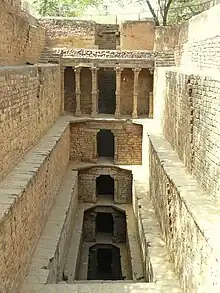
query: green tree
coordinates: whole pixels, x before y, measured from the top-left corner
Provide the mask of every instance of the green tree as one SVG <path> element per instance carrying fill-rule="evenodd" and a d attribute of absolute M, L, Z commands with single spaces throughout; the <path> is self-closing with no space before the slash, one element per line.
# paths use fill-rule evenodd
<path fill-rule="evenodd" d="M 210 7 L 210 3 L 214 0 L 154 0 L 156 1 L 150 0 L 129 0 L 133 3 L 138 3 L 142 8 L 149 9 L 155 22 L 157 26 L 161 25 L 165 26 L 171 24 L 176 24 L 189 19 L 193 16 L 202 12 Z M 122 0 L 117 0 L 120 1 Z"/>
<path fill-rule="evenodd" d="M 99 5 L 102 1 L 103 0 L 34 0 L 33 3 L 36 9 L 41 16 L 58 16 L 67 17 L 76 16 L 82 13 L 89 6 L 95 6 Z"/>

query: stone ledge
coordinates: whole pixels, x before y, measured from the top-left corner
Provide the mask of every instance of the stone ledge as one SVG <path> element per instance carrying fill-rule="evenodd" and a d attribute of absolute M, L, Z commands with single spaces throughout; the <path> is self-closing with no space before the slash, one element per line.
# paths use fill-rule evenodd
<path fill-rule="evenodd" d="M 176 291 L 180 293 L 182 292 L 177 275 L 175 275 L 173 265 L 170 261 L 169 254 L 166 245 L 165 241 L 162 239 L 159 224 L 156 218 L 155 212 L 150 199 L 148 191 L 147 184 L 137 179 L 134 182 L 133 193 L 133 197 L 135 201 L 133 204 L 137 217 L 139 233 L 139 237 L 143 237 L 143 239 L 140 239 L 142 250 L 143 259 L 145 267 L 145 275 L 149 274 L 149 282 L 164 283 L 165 286 L 171 284 Z"/>
<path fill-rule="evenodd" d="M 186 208 L 188 212 L 193 219 L 195 224 L 198 228 L 205 239 L 212 249 L 214 249 L 216 255 L 220 259 L 219 245 L 219 241 L 216 236 L 218 232 L 220 225 L 220 200 L 217 198 L 212 198 L 208 193 L 203 190 L 193 176 L 188 173 L 186 168 L 182 161 L 179 158 L 171 146 L 162 136 L 158 135 L 157 136 L 150 134 L 150 140 L 153 146 L 157 153 L 159 159 L 167 176 L 170 180 L 175 186 L 180 195 L 180 197 Z"/>
<path fill-rule="evenodd" d="M 10 214 L 14 204 L 18 201 L 24 191 L 32 180 L 34 180 L 34 177 L 38 170 L 59 141 L 62 134 L 69 125 L 68 119 L 65 117 L 60 117 L 57 121 L 43 138 L 39 142 L 36 146 L 31 149 L 19 162 L 18 164 L 9 175 L 4 178 L 0 183 L 0 222 L 4 221 L 7 214 Z"/>
<path fill-rule="evenodd" d="M 59 192 L 56 198 L 54 206 L 49 216 L 45 227 L 42 235 L 37 246 L 37 248 L 32 259 L 32 262 L 30 266 L 29 273 L 25 281 L 26 284 L 33 284 L 38 283 L 45 284 L 52 281 L 56 276 L 53 271 L 56 267 L 60 267 L 60 261 L 66 256 L 61 255 L 61 251 L 65 252 L 66 248 L 65 245 L 68 245 L 69 235 L 72 228 L 73 222 L 74 212 L 72 212 L 76 210 L 77 205 L 76 201 L 77 197 L 77 188 L 78 190 L 77 181 L 77 172 L 71 170 L 70 166 L 67 171 Z"/>
<path fill-rule="evenodd" d="M 96 293 L 127 293 L 179 293 L 179 289 L 172 285 L 167 286 L 162 284 L 162 285 L 151 283 L 141 283 L 123 282 L 125 283 L 117 282 L 118 283 L 113 282 L 109 282 L 95 283 L 69 284 L 65 284 L 43 285 L 28 285 L 23 289 L 22 293 L 62 293 L 83 293 L 87 292 Z"/>

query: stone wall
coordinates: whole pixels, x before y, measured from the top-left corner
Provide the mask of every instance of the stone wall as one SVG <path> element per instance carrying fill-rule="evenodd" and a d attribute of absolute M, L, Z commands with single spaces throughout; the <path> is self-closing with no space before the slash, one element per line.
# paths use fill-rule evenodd
<path fill-rule="evenodd" d="M 155 26 L 153 21 L 127 21 L 123 23 L 122 24 L 120 30 L 121 31 L 120 44 L 120 48 L 123 50 L 146 50 L 153 51 L 154 43 Z"/>
<path fill-rule="evenodd" d="M 53 48 L 96 48 L 95 44 L 96 30 L 96 26 L 95 22 L 89 21 L 85 21 L 77 20 L 73 18 L 43 18 L 38 22 L 45 28 L 47 37 L 47 46 Z"/>
<path fill-rule="evenodd" d="M 217 97 L 220 92 L 220 79 L 216 76 L 197 74 L 182 72 L 178 69 L 174 70 L 173 69 L 164 71 L 158 81 L 162 87 L 161 81 L 166 73 L 164 85 L 166 89 L 161 99 L 165 98 L 163 111 L 161 115 L 163 131 L 165 136 L 186 166 L 187 168 L 203 186 L 207 190 L 214 195 L 218 195 L 220 182 L 219 179 L 219 165 L 220 159 L 219 146 L 218 142 L 220 138 L 219 121 L 219 113 L 218 109 L 220 105 L 220 99 Z M 155 98 L 160 99 L 157 95 Z"/>
<path fill-rule="evenodd" d="M 1 127 L 0 134 L 1 138 L 0 143 L 0 158 L 1 162 L 0 173 L 0 180 L 12 169 L 15 164 L 24 154 L 29 148 L 36 144 L 42 135 L 49 129 L 59 116 L 61 107 L 60 90 L 60 68 L 56 65 L 46 65 L 44 66 L 32 66 L 2 67 L 0 70 L 0 95 L 1 113 L 0 117 Z"/>
<path fill-rule="evenodd" d="M 218 49 L 220 42 L 220 36 L 219 38 L 220 31 L 219 27 L 214 24 L 219 21 L 220 8 L 220 4 L 219 4 L 206 11 L 192 18 L 187 22 L 180 26 L 180 31 L 178 39 L 178 43 L 176 47 L 176 56 L 177 64 L 184 66 L 189 66 L 193 68 L 201 70 L 214 69 L 219 72 L 220 64 L 220 55 Z"/>
<path fill-rule="evenodd" d="M 114 203 L 131 203 L 132 181 L 132 175 L 131 171 L 113 167 L 96 166 L 98 167 L 94 167 L 80 170 L 79 173 L 79 200 L 86 202 L 97 202 L 98 198 L 96 188 L 96 179 L 101 175 L 110 175 L 114 180 Z"/>
<path fill-rule="evenodd" d="M 219 241 L 217 236 L 219 227 L 219 217 L 220 205 L 219 200 L 214 201 L 208 197 L 206 193 L 201 189 L 195 179 L 190 176 L 185 167 L 167 141 L 160 136 L 152 135 L 150 137 L 150 194 L 161 229 L 163 236 L 166 241 L 169 251 L 170 259 L 174 264 L 175 270 L 180 280 L 181 286 L 186 293 L 196 293 L 219 292 L 220 288 L 219 249 Z"/>
<path fill-rule="evenodd" d="M 100 121 L 75 123 L 71 123 L 71 135 L 70 158 L 72 161 L 97 162 L 97 133 L 102 129 L 107 129 L 111 130 L 114 135 L 114 143 L 115 147 L 114 164 L 120 164 L 139 165 L 142 161 L 142 126 L 134 124 L 130 122 L 112 121 L 98 120 Z"/>
<path fill-rule="evenodd" d="M 100 49 L 107 49 L 111 50 L 112 49 L 116 49 L 117 45 L 119 45 L 119 32 L 118 34 L 119 26 L 116 24 L 96 24 L 96 38 L 95 43 L 98 47 Z"/>
<path fill-rule="evenodd" d="M 0 253 L 1 257 L 0 268 L 1 279 L 0 288 L 0 292 L 14 293 L 19 291 L 22 282 L 26 274 L 29 263 L 50 211 L 54 203 L 55 197 L 67 167 L 69 160 L 69 128 L 66 122 L 58 121 L 50 130 L 36 147 L 33 148 L 18 165 L 9 176 L 8 176 L 0 183 L 2 215 L 1 214 Z"/>
<path fill-rule="evenodd" d="M 42 50 L 44 46 L 45 38 L 45 33 L 44 29 L 40 27 L 36 20 L 34 24 L 30 22 L 28 18 L 19 13 L 9 5 L 4 2 L 0 2 L 0 27 L 5 28 L 1 31 L 0 42 L 0 65 L 12 65 L 25 64 L 26 62 L 33 63 L 38 63 Z"/>

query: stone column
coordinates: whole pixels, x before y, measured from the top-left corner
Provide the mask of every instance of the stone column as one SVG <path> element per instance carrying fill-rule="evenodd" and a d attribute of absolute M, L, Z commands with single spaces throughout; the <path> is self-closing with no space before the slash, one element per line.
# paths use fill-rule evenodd
<path fill-rule="evenodd" d="M 116 74 L 116 93 L 115 91 L 116 99 L 116 107 L 115 114 L 116 118 L 119 118 L 120 116 L 120 107 L 121 91 L 121 73 L 123 69 L 124 68 L 117 67 L 115 68 Z"/>
<path fill-rule="evenodd" d="M 93 117 L 97 116 L 97 100 L 98 92 L 97 87 L 98 89 L 97 74 L 98 68 L 96 67 L 91 67 L 90 69 L 92 73 L 92 111 L 91 116 Z"/>
<path fill-rule="evenodd" d="M 153 92 L 149 92 L 149 118 L 153 118 Z M 153 82 L 154 68 L 152 67 L 150 67 L 149 70 L 150 75 L 152 75 L 152 90 L 153 88 Z"/>
<path fill-rule="evenodd" d="M 132 118 L 138 118 L 138 77 L 141 70 L 141 68 L 134 68 L 132 69 L 134 73 L 134 81 L 133 98 L 133 107 Z"/>
<path fill-rule="evenodd" d="M 61 66 L 60 68 L 61 76 L 61 100 L 60 111 L 61 115 L 64 114 L 64 98 L 65 100 L 64 93 L 64 74 L 65 68 Z"/>
<path fill-rule="evenodd" d="M 81 96 L 80 83 L 80 77 L 81 67 L 78 67 L 78 66 L 74 68 L 75 76 L 75 89 L 76 105 L 75 116 L 81 116 L 81 111 L 80 100 Z"/>
<path fill-rule="evenodd" d="M 153 92 L 149 92 L 149 118 L 153 118 Z"/>

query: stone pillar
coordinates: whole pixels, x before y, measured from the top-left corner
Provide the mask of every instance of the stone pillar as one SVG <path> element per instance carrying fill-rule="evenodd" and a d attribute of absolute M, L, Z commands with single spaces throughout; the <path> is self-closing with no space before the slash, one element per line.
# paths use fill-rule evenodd
<path fill-rule="evenodd" d="M 65 100 L 64 93 L 64 74 L 65 68 L 61 66 L 60 68 L 61 76 L 61 100 L 60 111 L 61 115 L 64 114 L 64 98 Z"/>
<path fill-rule="evenodd" d="M 153 118 L 153 92 L 149 92 L 149 118 Z"/>
<path fill-rule="evenodd" d="M 80 99 L 81 95 L 80 84 L 80 77 L 81 67 L 78 67 L 78 66 L 74 68 L 75 76 L 75 89 L 76 105 L 75 116 L 81 116 L 81 112 Z"/>
<path fill-rule="evenodd" d="M 97 105 L 98 89 L 97 74 L 98 68 L 96 67 L 91 67 L 90 69 L 92 73 L 92 111 L 91 116 L 93 117 L 97 116 Z"/>
<path fill-rule="evenodd" d="M 149 118 L 153 118 L 153 92 L 149 92 Z M 155 68 L 151 67 L 149 68 L 149 72 L 152 77 L 152 90 L 153 88 L 153 83 L 154 69 Z"/>
<path fill-rule="evenodd" d="M 120 116 L 120 107 L 121 91 L 121 73 L 123 69 L 124 68 L 117 67 L 115 68 L 116 74 L 116 93 L 115 91 L 116 99 L 116 107 L 115 114 L 116 118 L 119 118 Z"/>
<path fill-rule="evenodd" d="M 133 98 L 133 107 L 132 118 L 138 118 L 138 77 L 141 70 L 141 68 L 134 68 L 132 69 L 134 73 L 134 81 Z"/>

